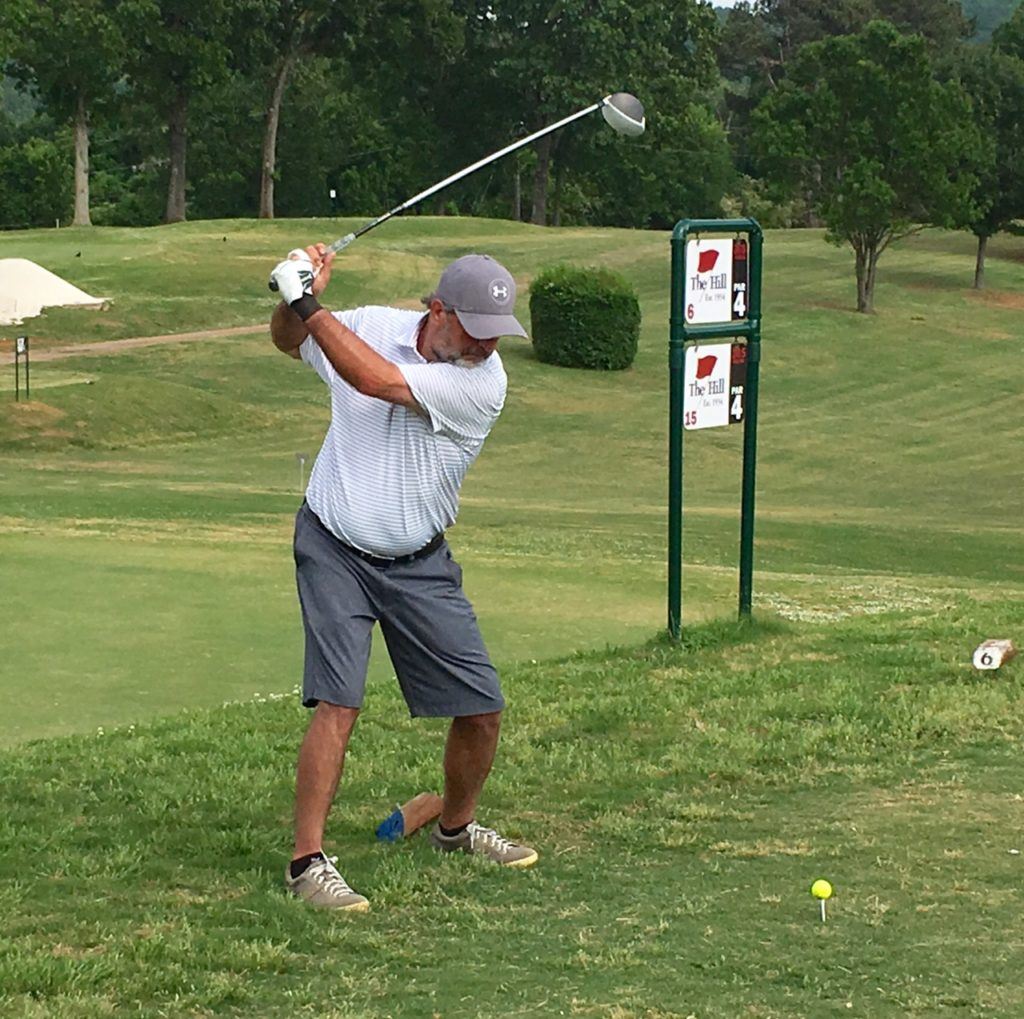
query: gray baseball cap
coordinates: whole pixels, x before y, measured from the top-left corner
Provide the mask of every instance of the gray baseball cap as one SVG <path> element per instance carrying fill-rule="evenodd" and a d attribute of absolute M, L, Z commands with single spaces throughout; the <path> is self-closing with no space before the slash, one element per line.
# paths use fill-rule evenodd
<path fill-rule="evenodd" d="M 459 258 L 445 268 L 433 296 L 454 308 L 459 321 L 468 334 L 475 339 L 487 339 L 512 335 L 527 337 L 526 331 L 513 314 L 516 298 L 516 285 L 512 275 L 498 262 L 488 255 L 470 254 Z"/>

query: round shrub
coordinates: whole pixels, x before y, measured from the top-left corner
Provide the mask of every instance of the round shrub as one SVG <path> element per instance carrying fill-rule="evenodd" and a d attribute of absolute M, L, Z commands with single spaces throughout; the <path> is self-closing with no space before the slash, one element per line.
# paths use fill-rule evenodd
<path fill-rule="evenodd" d="M 620 274 L 603 268 L 559 265 L 541 271 L 530 288 L 530 306 L 532 343 L 537 356 L 542 362 L 568 367 L 613 370 L 625 369 L 631 365 L 637 352 L 641 316 L 637 294 L 631 284 Z"/>

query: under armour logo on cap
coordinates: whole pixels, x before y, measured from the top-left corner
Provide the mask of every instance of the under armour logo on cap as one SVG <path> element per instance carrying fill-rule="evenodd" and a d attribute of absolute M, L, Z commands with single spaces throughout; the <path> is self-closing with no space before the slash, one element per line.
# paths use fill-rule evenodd
<path fill-rule="evenodd" d="M 490 285 L 490 291 L 492 299 L 499 304 L 506 304 L 510 296 L 510 290 L 507 284 L 500 280 L 494 280 Z"/>

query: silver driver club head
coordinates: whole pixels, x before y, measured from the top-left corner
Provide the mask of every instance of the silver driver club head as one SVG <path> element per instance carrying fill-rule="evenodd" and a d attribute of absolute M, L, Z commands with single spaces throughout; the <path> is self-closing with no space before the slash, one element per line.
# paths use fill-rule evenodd
<path fill-rule="evenodd" d="M 602 115 L 605 120 L 616 132 L 632 137 L 641 135 L 645 131 L 646 124 L 643 104 L 633 95 L 623 92 L 618 92 L 605 97 L 601 110 Z"/>

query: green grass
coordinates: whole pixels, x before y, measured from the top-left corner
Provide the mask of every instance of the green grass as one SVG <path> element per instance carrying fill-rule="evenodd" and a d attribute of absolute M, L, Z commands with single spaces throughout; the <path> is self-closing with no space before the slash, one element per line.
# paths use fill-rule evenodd
<path fill-rule="evenodd" d="M 376 843 L 371 833 L 397 800 L 437 784 L 444 725 L 405 720 L 394 688 L 376 689 L 357 733 L 326 847 L 341 857 L 346 877 L 373 900 L 370 914 L 331 918 L 287 899 L 279 883 L 287 852 L 291 765 L 306 715 L 291 696 L 232 705 L 167 721 L 33 744 L 0 755 L 6 803 L 0 833 L 5 939 L 0 945 L 0 1010 L 5 1016 L 214 1015 L 393 1017 L 467 1015 L 636 1017 L 1011 1016 L 1024 1009 L 1016 920 L 1019 915 L 1019 752 L 1024 684 L 1014 664 L 996 676 L 973 673 L 964 655 L 980 633 L 1001 631 L 1019 619 L 1010 608 L 956 599 L 935 612 L 797 625 L 704 624 L 691 628 L 682 649 L 656 643 L 513 668 L 505 676 L 512 707 L 484 815 L 541 848 L 541 862 L 528 872 L 500 873 L 469 859 L 437 858 L 421 836 L 395 846 Z M 823 926 L 808 886 L 825 875 L 837 888 Z"/>
<path fill-rule="evenodd" d="M 16 690 L 0 723 L 0 743 L 88 729 L 290 688 L 298 671 L 299 639 L 289 551 L 291 520 L 298 502 L 298 452 L 316 453 L 327 419 L 322 386 L 312 372 L 276 354 L 261 326 L 255 333 L 36 364 L 34 401 L 18 405 L 0 388 L 0 547 L 7 589 L 17 593 L 17 623 L 0 631 L 1 690 Z M 876 317 L 854 315 L 851 257 L 825 244 L 819 231 L 768 234 L 757 508 L 755 596 L 758 610 L 800 619 L 856 611 L 861 598 L 881 606 L 941 598 L 946 590 L 1018 595 L 1024 586 L 1019 457 L 1024 430 L 1014 369 L 1022 348 L 1018 291 L 1024 279 L 1024 241 L 993 241 L 987 292 L 972 293 L 970 237 L 929 232 L 888 253 L 882 263 Z M 644 323 L 636 366 L 620 374 L 561 370 L 539 364 L 524 342 L 502 343 L 511 381 L 507 409 L 466 482 L 461 520 L 451 534 L 496 659 L 502 664 L 645 640 L 665 618 L 668 236 L 621 230 L 551 230 L 491 221 L 422 218 L 392 223 L 342 254 L 330 292 L 332 304 L 416 299 L 450 257 L 468 249 L 488 249 L 507 262 L 523 284 L 519 312 L 526 316 L 526 285 L 539 268 L 563 258 L 622 270 L 640 292 Z M 0 235 L 0 254 L 31 257 L 114 302 L 108 312 L 50 311 L 28 329 L 38 349 L 84 340 L 257 323 L 270 312 L 264 276 L 275 255 L 304 239 L 332 236 L 349 225 L 326 221 L 196 223 L 142 230 L 60 230 Z M 686 436 L 685 620 L 729 616 L 735 606 L 741 430 L 721 429 Z M 26 697 L 25 678 L 55 675 L 63 682 L 34 684 Z M 390 665 L 377 655 L 374 678 L 388 682 Z M 93 384 L 47 386 L 83 376 Z"/>
<path fill-rule="evenodd" d="M 396 801 L 437 784 L 443 724 L 407 721 L 386 658 L 375 651 L 370 692 L 328 837 L 349 879 L 374 902 L 368 917 L 312 916 L 278 887 L 288 845 L 292 766 L 306 716 L 295 700 L 302 643 L 290 561 L 290 525 L 300 498 L 297 452 L 316 453 L 328 417 L 319 380 L 269 348 L 265 275 L 274 258 L 297 242 L 346 232 L 337 222 L 201 223 L 143 230 L 45 231 L 0 235 L 0 256 L 28 256 L 113 303 L 106 312 L 52 311 L 29 326 L 34 350 L 83 341 L 254 324 L 253 333 L 35 365 L 32 402 L 15 405 L 12 378 L 0 391 L 0 575 L 6 610 L 0 637 L 0 779 L 7 794 L 0 818 L 0 1014 L 25 1017 L 238 1015 L 363 1017 L 476 1015 L 629 1017 L 1012 1016 L 1024 1011 L 1019 955 L 1019 747 L 1023 736 L 1020 661 L 993 675 L 973 672 L 969 654 L 983 637 L 1022 637 L 1024 592 L 1019 364 L 1024 241 L 992 243 L 987 292 L 971 292 L 972 240 L 929 231 L 884 256 L 874 317 L 854 315 L 851 258 L 811 231 L 767 235 L 753 627 L 735 625 L 740 439 L 737 428 L 686 435 L 684 646 L 652 640 L 665 619 L 668 236 L 642 232 L 564 229 L 427 217 L 392 223 L 341 256 L 330 303 L 407 300 L 427 291 L 445 261 L 470 249 L 494 252 L 526 285 L 542 266 L 563 259 L 612 266 L 638 286 L 644 318 L 639 357 L 629 372 L 603 374 L 553 369 L 535 361 L 526 343 L 502 343 L 511 383 L 506 411 L 468 479 L 453 542 L 510 699 L 505 735 L 481 817 L 538 845 L 542 863 L 525 874 L 496 874 L 467 860 L 436 859 L 422 840 L 381 847 L 371 832 Z M 823 926 L 807 888 L 822 875 L 838 889 Z"/>

